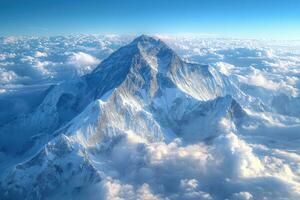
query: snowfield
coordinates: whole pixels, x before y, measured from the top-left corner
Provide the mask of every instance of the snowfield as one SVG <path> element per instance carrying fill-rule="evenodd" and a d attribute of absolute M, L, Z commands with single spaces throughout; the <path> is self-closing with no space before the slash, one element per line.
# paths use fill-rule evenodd
<path fill-rule="evenodd" d="M 124 199 L 157 200 L 228 199 L 232 200 L 269 199 L 300 199 L 300 41 L 281 41 L 202 38 L 195 36 L 159 36 L 152 37 L 144 35 L 138 37 L 115 35 L 82 35 L 61 37 L 0 37 L 0 199 L 100 199 L 117 200 Z"/>

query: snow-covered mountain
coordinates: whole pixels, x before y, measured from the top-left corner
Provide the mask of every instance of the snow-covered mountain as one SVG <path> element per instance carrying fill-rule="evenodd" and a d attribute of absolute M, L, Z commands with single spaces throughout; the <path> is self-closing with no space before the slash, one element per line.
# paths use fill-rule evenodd
<path fill-rule="evenodd" d="M 0 147 L 4 153 L 20 156 L 18 160 L 6 165 L 1 175 L 0 199 L 119 199 L 200 199 L 249 198 L 299 198 L 299 173 L 290 173 L 286 180 L 279 175 L 298 166 L 286 166 L 267 157 L 259 157 L 255 155 L 253 147 L 241 138 L 247 138 L 253 126 L 267 127 L 268 117 L 263 118 L 255 113 L 269 111 L 259 99 L 245 94 L 231 79 L 211 66 L 185 62 L 160 39 L 143 35 L 113 53 L 89 74 L 50 88 L 39 106 L 31 113 L 20 116 L 0 128 Z M 277 184 L 265 188 L 263 179 Z M 256 177 L 262 178 L 248 182 L 246 180 Z M 281 121 L 280 116 L 273 116 L 274 120 Z M 291 185 L 292 191 L 286 184 Z M 299 159 L 296 154 L 294 159 Z"/>
<path fill-rule="evenodd" d="M 158 116 L 171 123 L 175 120 L 180 120 L 184 112 L 195 105 L 200 101 L 214 100 L 217 97 L 232 93 L 235 89 L 226 78 L 211 67 L 194 64 L 185 63 L 165 44 L 159 40 L 145 36 L 141 36 L 128 45 L 119 49 L 108 58 L 101 63 L 93 72 L 81 78 L 73 80 L 51 88 L 40 105 L 36 108 L 34 112 L 28 115 L 22 116 L 2 127 L 0 136 L 3 143 L 3 148 L 6 149 L 12 144 L 18 144 L 18 148 L 8 149 L 12 152 L 19 153 L 35 145 L 35 138 L 53 133 L 67 123 L 82 111 L 85 107 L 96 99 L 109 98 L 107 105 L 111 106 L 108 110 L 123 108 L 128 104 L 130 105 L 125 112 L 130 112 L 128 117 L 133 118 L 133 112 L 139 110 L 152 113 L 155 111 L 155 116 L 144 113 L 142 117 L 152 118 L 145 120 L 148 122 L 157 120 L 153 119 Z M 124 125 L 128 126 L 130 122 L 124 121 Z M 8 135 L 15 135 L 15 137 L 5 137 Z M 132 126 L 137 128 L 138 124 Z M 23 136 L 19 137 L 21 131 Z M 118 122 L 116 126 L 121 126 Z M 145 128 L 151 128 L 147 125 Z M 16 141 L 16 137 L 20 138 Z"/>

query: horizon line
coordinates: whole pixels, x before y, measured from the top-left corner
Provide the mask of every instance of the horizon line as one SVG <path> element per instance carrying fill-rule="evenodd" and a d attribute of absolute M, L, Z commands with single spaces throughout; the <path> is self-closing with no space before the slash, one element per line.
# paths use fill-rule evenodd
<path fill-rule="evenodd" d="M 166 38 L 187 37 L 192 37 L 206 39 L 221 39 L 242 40 L 253 40 L 274 41 L 300 41 L 300 37 L 298 38 L 290 38 L 267 37 L 269 38 L 263 37 L 254 37 L 234 36 L 230 36 L 221 34 L 213 33 L 146 33 L 142 32 L 132 33 L 126 33 L 109 32 L 105 33 L 77 33 L 55 34 L 22 34 L 24 35 L 18 34 L 14 35 L 16 34 L 7 35 L 9 34 L 0 35 L 0 38 L 5 38 L 14 37 L 19 38 L 50 37 L 58 37 L 91 36 L 118 36 L 133 37 L 137 37 L 141 35 L 146 35 L 153 36 L 161 38 Z"/>

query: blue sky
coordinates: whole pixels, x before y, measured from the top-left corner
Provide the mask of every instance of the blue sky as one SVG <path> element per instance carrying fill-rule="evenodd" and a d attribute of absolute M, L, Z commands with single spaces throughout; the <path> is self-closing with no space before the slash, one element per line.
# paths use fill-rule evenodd
<path fill-rule="evenodd" d="M 81 34 L 121 33 L 138 34 L 142 33 L 155 34 L 199 34 L 223 37 L 260 38 L 300 39 L 300 0 L 294 0 L 184 0 L 89 0 L 0 0 L 0 35 L 58 35 Z"/>

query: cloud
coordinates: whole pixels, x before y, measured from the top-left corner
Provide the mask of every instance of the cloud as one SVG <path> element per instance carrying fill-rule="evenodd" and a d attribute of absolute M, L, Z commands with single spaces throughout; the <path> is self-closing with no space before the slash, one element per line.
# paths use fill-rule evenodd
<path fill-rule="evenodd" d="M 8 36 L 10 37 L 4 37 L 3 39 L 3 43 L 6 44 L 12 44 L 18 41 L 20 38 L 12 36 Z"/>
<path fill-rule="evenodd" d="M 45 52 L 36 51 L 35 56 L 36 57 L 38 58 L 43 57 L 47 57 L 47 53 Z"/>
<path fill-rule="evenodd" d="M 233 196 L 233 200 L 249 200 L 253 199 L 253 197 L 251 193 L 247 192 L 238 192 L 240 193 L 235 193 Z"/>
<path fill-rule="evenodd" d="M 232 70 L 236 67 L 235 66 L 224 62 L 217 62 L 216 64 L 216 68 L 219 69 L 217 70 L 224 74 L 228 76 L 232 74 Z"/>
<path fill-rule="evenodd" d="M 14 53 L 0 53 L 0 61 L 3 61 L 7 59 L 15 58 L 16 56 L 16 54 Z"/>
<path fill-rule="evenodd" d="M 278 77 L 278 75 L 274 75 L 251 66 L 250 66 L 248 70 L 249 71 L 242 74 L 242 73 L 237 75 L 238 78 L 240 83 L 245 83 L 243 84 L 251 85 L 264 88 L 272 91 L 275 93 L 277 92 L 278 94 L 283 93 L 288 94 L 292 96 L 297 96 L 299 92 L 297 87 L 296 85 L 298 81 L 298 77 L 288 76 L 284 76 L 281 78 Z"/>
<path fill-rule="evenodd" d="M 245 80 L 241 79 L 243 81 L 246 83 L 261 87 L 272 90 L 278 90 L 281 86 L 281 84 L 268 79 L 264 74 L 263 72 L 258 69 L 252 67 L 250 68 L 252 72 L 251 73 Z"/>
<path fill-rule="evenodd" d="M 1 84 L 15 84 L 21 85 L 50 83 L 49 82 L 54 83 L 74 78 L 74 76 L 79 76 L 90 72 L 101 60 L 105 58 L 116 49 L 130 41 L 130 37 L 114 35 L 101 36 L 91 35 L 81 35 L 79 36 L 67 36 L 45 37 L 2 37 L 0 40 L 1 49 L 0 56 L 0 67 L 3 72 L 9 71 L 17 75 L 15 80 L 11 80 L 15 77 L 11 76 L 9 83 L 8 82 L 8 75 L 6 74 L 6 81 Z"/>
<path fill-rule="evenodd" d="M 111 151 L 105 153 L 105 157 L 100 156 L 106 167 L 99 169 L 106 177 L 96 188 L 100 189 L 99 193 L 104 195 L 104 199 L 206 199 L 256 199 L 293 198 L 300 197 L 300 192 L 296 188 L 300 185 L 295 181 L 297 175 L 289 169 L 289 167 L 282 158 L 275 158 L 276 153 L 267 157 L 262 154 L 255 153 L 258 149 L 252 147 L 234 133 L 230 132 L 222 134 L 218 137 L 209 145 L 201 142 L 196 144 L 185 144 L 181 139 L 175 139 L 169 143 L 161 142 L 148 142 L 136 135 L 133 137 L 129 135 L 125 136 L 117 142 L 113 142 L 114 146 L 110 146 Z M 269 149 L 265 147 L 265 150 L 269 151 Z M 265 188 L 261 191 L 259 188 Z M 278 195 L 275 191 L 279 191 Z"/>
<path fill-rule="evenodd" d="M 3 69 L 0 68 L 0 83 L 3 84 L 8 84 L 13 82 L 18 81 L 19 77 L 12 71 L 7 71 Z"/>
<path fill-rule="evenodd" d="M 124 199 L 129 200 L 141 199 L 142 200 L 161 200 L 166 199 L 159 196 L 160 195 L 153 194 L 148 184 L 143 184 L 137 188 L 132 185 L 128 184 L 123 184 L 119 181 L 111 178 L 106 178 L 100 185 L 102 193 L 102 197 L 103 199 L 116 200 Z"/>
<path fill-rule="evenodd" d="M 73 65 L 74 65 L 79 72 L 79 74 L 83 74 L 87 72 L 89 72 L 101 62 L 96 58 L 86 53 L 82 52 L 75 52 L 77 53 L 72 53 L 70 57 L 68 59 L 68 64 Z"/>

